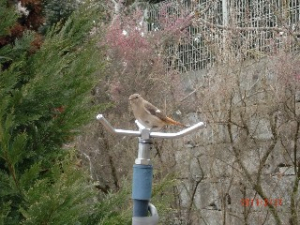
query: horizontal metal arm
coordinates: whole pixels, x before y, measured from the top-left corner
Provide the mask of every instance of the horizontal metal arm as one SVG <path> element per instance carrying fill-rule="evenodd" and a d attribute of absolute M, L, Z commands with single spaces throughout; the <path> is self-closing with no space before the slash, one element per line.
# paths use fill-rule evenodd
<path fill-rule="evenodd" d="M 126 130 L 120 129 L 116 129 L 112 127 L 110 123 L 106 120 L 102 114 L 98 114 L 96 118 L 97 118 L 108 131 L 114 134 L 119 134 L 128 136 L 132 136 L 139 137 L 141 134 L 141 132 L 139 131 Z"/>
<path fill-rule="evenodd" d="M 200 122 L 181 131 L 174 133 L 152 132 L 150 132 L 150 138 L 154 138 L 173 139 L 178 138 L 189 134 L 201 128 L 204 128 L 206 123 Z M 136 131 L 129 130 L 117 129 L 113 128 L 110 123 L 106 120 L 102 114 L 98 114 L 96 118 L 97 118 L 108 131 L 114 134 L 118 134 L 128 136 L 141 137 L 142 133 L 142 130 Z"/>
<path fill-rule="evenodd" d="M 171 133 L 155 132 L 151 132 L 150 135 L 151 137 L 156 138 L 173 139 L 181 137 L 189 134 L 201 128 L 204 128 L 205 126 L 206 125 L 202 122 L 200 122 L 196 124 L 180 131 L 175 133 Z"/>

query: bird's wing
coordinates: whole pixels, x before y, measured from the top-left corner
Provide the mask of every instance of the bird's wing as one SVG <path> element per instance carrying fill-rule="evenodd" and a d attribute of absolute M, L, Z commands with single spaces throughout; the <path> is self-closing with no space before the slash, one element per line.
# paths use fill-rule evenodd
<path fill-rule="evenodd" d="M 146 101 L 145 102 L 145 108 L 149 114 L 153 115 L 164 121 L 166 120 L 166 115 L 159 110 L 159 109 L 150 103 Z"/>
<path fill-rule="evenodd" d="M 149 114 L 153 115 L 157 117 L 163 121 L 167 124 L 178 125 L 184 127 L 186 127 L 187 126 L 174 120 L 169 117 L 168 117 L 163 113 L 156 107 L 149 102 L 147 101 L 145 101 L 145 108 Z"/>

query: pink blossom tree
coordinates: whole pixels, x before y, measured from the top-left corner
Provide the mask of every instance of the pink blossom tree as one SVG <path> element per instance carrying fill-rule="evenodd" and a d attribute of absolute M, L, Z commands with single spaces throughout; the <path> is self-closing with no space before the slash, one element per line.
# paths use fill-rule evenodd
<path fill-rule="evenodd" d="M 106 31 L 105 40 L 102 44 L 107 46 L 107 59 L 109 63 L 108 70 L 109 74 L 105 83 L 107 89 L 107 93 L 118 108 L 127 108 L 127 99 L 130 94 L 138 92 L 146 97 L 155 95 L 154 103 L 162 103 L 162 100 L 176 103 L 183 97 L 179 74 L 174 68 L 170 68 L 166 63 L 165 58 L 166 51 L 170 45 L 177 45 L 185 39 L 188 35 L 186 28 L 191 24 L 193 15 L 186 16 L 186 12 L 180 12 L 180 15 L 169 15 L 169 17 L 174 17 L 174 19 L 166 19 L 167 13 L 163 7 L 159 12 L 159 28 L 148 32 L 147 25 L 147 12 L 139 8 L 132 9 L 130 13 L 126 13 L 126 8 L 122 7 L 122 1 L 115 3 L 113 8 L 115 13 L 108 26 Z M 167 105 L 172 107 L 172 103 Z"/>

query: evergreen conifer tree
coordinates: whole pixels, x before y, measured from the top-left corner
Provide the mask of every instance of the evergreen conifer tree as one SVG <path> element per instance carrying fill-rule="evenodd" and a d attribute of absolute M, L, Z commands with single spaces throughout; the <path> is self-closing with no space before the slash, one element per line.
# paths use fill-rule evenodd
<path fill-rule="evenodd" d="M 38 33 L 34 31 L 23 31 L 21 35 L 13 38 L 12 29 L 16 25 L 18 17 L 13 6 L 9 6 L 5 0 L 0 0 L 0 163 L 0 225 L 31 224 L 95 224 L 105 221 L 105 215 L 99 216 L 99 212 L 103 209 L 103 203 L 97 204 L 90 199 L 95 194 L 83 170 L 76 166 L 76 153 L 74 149 L 68 149 L 65 144 L 71 142 L 73 137 L 80 132 L 80 127 L 95 117 L 95 113 L 99 106 L 91 106 L 90 92 L 97 78 L 104 70 L 101 60 L 101 51 L 95 47 L 95 43 L 89 32 L 93 26 L 93 21 L 100 15 L 96 15 L 97 9 L 82 6 L 78 9 L 62 24 L 52 27 L 46 34 L 37 48 L 34 44 Z"/>

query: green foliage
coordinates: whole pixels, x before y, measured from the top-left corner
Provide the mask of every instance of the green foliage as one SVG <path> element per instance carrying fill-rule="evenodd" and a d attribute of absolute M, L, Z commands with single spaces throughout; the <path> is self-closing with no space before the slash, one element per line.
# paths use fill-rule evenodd
<path fill-rule="evenodd" d="M 67 0 L 63 1 L 59 0 L 46 0 L 44 1 L 45 9 L 45 24 L 42 28 L 42 31 L 45 32 L 55 24 L 59 22 L 65 21 L 74 11 L 78 6 L 78 1 L 74 0 Z"/>
<path fill-rule="evenodd" d="M 20 211 L 25 219 L 22 224 L 75 224 L 79 222 L 81 218 L 87 216 L 89 212 L 89 203 L 88 199 L 93 195 L 92 187 L 85 183 L 86 176 L 79 170 L 74 169 L 74 164 L 69 163 L 73 161 L 68 159 L 57 163 L 52 167 L 50 172 L 53 176 L 50 178 L 39 179 L 24 193 L 25 199 L 25 204 L 20 210 Z"/>
<path fill-rule="evenodd" d="M 25 32 L 21 38 L 15 40 L 13 44 L 6 45 L 0 48 L 0 200 L 0 224 L 81 224 L 93 211 L 95 204 L 90 197 L 95 194 L 88 182 L 87 176 L 74 165 L 74 155 L 71 151 L 64 148 L 64 144 L 71 142 L 73 137 L 80 132 L 81 126 L 94 119 L 96 113 L 102 106 L 91 105 L 90 92 L 104 68 L 101 62 L 101 50 L 96 48 L 95 41 L 88 33 L 93 26 L 93 21 L 98 17 L 96 8 L 88 9 L 83 6 L 71 15 L 66 21 L 51 28 L 44 38 L 42 47 L 35 52 L 31 51 L 32 43 L 36 34 L 32 31 Z M 0 0 L 0 19 L 5 13 L 5 1 Z M 0 30 L 4 32 L 12 23 L 0 23 Z"/>
<path fill-rule="evenodd" d="M 14 45 L 5 45 L 5 46 L 1 48 L 0 52 L 1 56 L 6 56 L 2 58 L 2 61 L 0 58 L 0 64 L 1 62 L 3 63 L 9 61 L 9 62 L 14 61 L 14 63 L 10 69 L 15 71 L 21 66 L 23 69 L 23 65 L 21 65 L 28 56 L 32 41 L 34 40 L 34 33 L 31 31 L 27 30 L 24 34 L 22 38 L 18 39 L 15 40 Z"/>
<path fill-rule="evenodd" d="M 124 187 L 116 193 L 110 193 L 101 197 L 102 200 L 96 204 L 95 204 L 93 212 L 83 222 L 82 220 L 83 224 L 100 225 L 130 225 L 132 216 L 132 208 L 127 206 L 132 200 L 130 199 L 131 193 L 131 186 L 125 179 L 120 186 Z"/>
<path fill-rule="evenodd" d="M 7 7 L 7 1 L 1 0 L 0 3 L 0 16 L 1 26 L 0 33 L 0 37 L 5 35 L 9 35 L 10 34 L 9 32 L 10 28 L 14 25 L 18 17 L 18 16 L 14 8 L 15 7 Z"/>
<path fill-rule="evenodd" d="M 175 194 L 170 194 L 175 190 L 179 182 L 176 177 L 178 177 L 178 174 L 174 173 L 171 172 L 166 175 L 160 180 L 154 182 L 152 193 L 152 202 L 158 210 L 161 224 L 172 224 L 169 217 L 173 217 L 175 211 L 174 207 L 171 206 L 177 201 L 174 195 Z"/>

